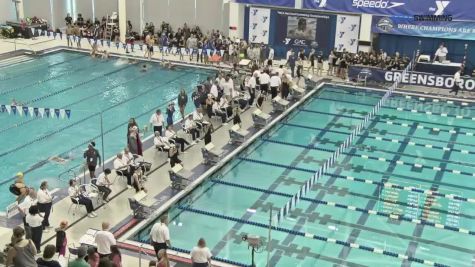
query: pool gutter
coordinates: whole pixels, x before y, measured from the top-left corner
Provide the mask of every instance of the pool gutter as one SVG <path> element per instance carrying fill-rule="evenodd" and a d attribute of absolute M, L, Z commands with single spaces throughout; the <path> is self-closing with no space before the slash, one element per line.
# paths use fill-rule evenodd
<path fill-rule="evenodd" d="M 326 84 L 323 82 L 318 85 L 307 93 L 307 94 L 285 111 L 273 119 L 270 124 L 267 125 L 252 136 L 245 142 L 223 158 L 219 163 L 206 171 L 183 190 L 178 193 L 161 206 L 147 219 L 138 223 L 130 230 L 126 232 L 123 236 L 119 238 L 119 242 L 125 245 L 136 247 L 136 248 L 153 249 L 152 245 L 129 240 L 130 237 L 136 234 L 141 228 L 155 220 L 172 206 L 192 191 L 210 176 L 219 170 L 237 155 L 240 153 L 265 133 L 293 111 L 323 87 Z M 190 255 L 174 251 L 170 251 L 171 255 L 176 255 L 188 260 Z M 215 266 L 231 266 L 224 263 L 220 263 Z"/>

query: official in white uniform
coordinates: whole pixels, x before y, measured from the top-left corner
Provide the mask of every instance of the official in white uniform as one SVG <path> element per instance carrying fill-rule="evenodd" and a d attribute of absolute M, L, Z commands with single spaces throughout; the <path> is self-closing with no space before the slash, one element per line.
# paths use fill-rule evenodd
<path fill-rule="evenodd" d="M 444 44 L 445 43 L 441 43 L 435 54 L 435 58 L 437 58 L 440 63 L 443 63 L 446 59 L 446 57 L 448 53 L 448 51 Z"/>

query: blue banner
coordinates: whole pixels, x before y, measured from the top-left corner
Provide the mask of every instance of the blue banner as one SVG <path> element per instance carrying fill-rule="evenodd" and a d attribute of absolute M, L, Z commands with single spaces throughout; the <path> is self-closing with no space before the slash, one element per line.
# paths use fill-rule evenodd
<path fill-rule="evenodd" d="M 286 7 L 290 7 L 294 8 L 295 6 L 295 0 L 236 0 L 237 3 L 249 4 L 262 5 L 281 6 Z"/>
<path fill-rule="evenodd" d="M 462 21 L 415 21 L 414 18 L 400 17 L 373 16 L 372 21 L 372 33 L 382 33 L 403 35 L 428 37 L 437 38 L 457 39 L 466 40 L 475 40 L 475 23 Z"/>
<path fill-rule="evenodd" d="M 365 0 L 303 0 L 303 8 L 331 11 L 361 13 L 380 15 L 405 16 L 411 17 L 414 15 L 451 15 L 453 19 L 464 20 L 475 20 L 475 1 L 471 0 L 452 0 L 450 1 L 442 0 Z"/>
<path fill-rule="evenodd" d="M 380 83 L 391 83 L 400 78 L 401 80 L 400 84 L 432 87 L 446 89 L 452 89 L 454 86 L 454 80 L 453 76 L 445 75 L 436 75 L 428 73 L 414 72 L 409 72 L 405 75 L 402 75 L 402 71 L 397 70 L 391 71 L 372 67 L 362 66 L 355 66 L 353 65 L 349 67 L 348 76 L 351 80 L 356 80 L 359 78 L 366 77 L 366 81 L 368 82 L 372 81 Z M 475 90 L 475 80 L 468 78 L 462 77 L 463 82 L 462 87 L 463 90 Z"/>

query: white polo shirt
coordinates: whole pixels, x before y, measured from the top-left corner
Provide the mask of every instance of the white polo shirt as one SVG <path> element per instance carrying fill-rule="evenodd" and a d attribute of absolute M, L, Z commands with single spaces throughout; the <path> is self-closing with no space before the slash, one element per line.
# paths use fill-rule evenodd
<path fill-rule="evenodd" d="M 210 89 L 210 94 L 212 94 L 214 98 L 217 98 L 218 96 L 218 89 L 216 84 L 213 84 Z"/>
<path fill-rule="evenodd" d="M 38 203 L 44 204 L 47 203 L 51 203 L 52 201 L 52 197 L 48 190 L 44 190 L 41 189 L 37 191 L 37 199 Z"/>
<path fill-rule="evenodd" d="M 34 216 L 28 213 L 27 214 L 25 220 L 27 224 L 31 227 L 38 227 L 42 225 L 43 217 L 42 218 L 39 214 L 35 215 Z"/>
<path fill-rule="evenodd" d="M 150 236 L 152 241 L 158 243 L 164 243 L 169 240 L 170 240 L 169 231 L 167 225 L 160 222 L 154 224 L 150 232 Z"/>
<path fill-rule="evenodd" d="M 259 77 L 260 81 L 261 86 L 262 85 L 265 84 L 269 84 L 270 82 L 270 77 L 266 72 L 262 72 L 264 73 L 261 73 Z"/>
<path fill-rule="evenodd" d="M 271 77 L 270 80 L 270 86 L 273 87 L 279 87 L 281 84 L 281 78 L 279 76 L 275 75 Z"/>
<path fill-rule="evenodd" d="M 257 82 L 256 84 L 256 79 L 253 75 L 249 80 L 249 87 L 252 88 L 256 88 Z"/>
<path fill-rule="evenodd" d="M 96 185 L 101 186 L 107 186 L 108 184 L 105 178 L 106 177 L 105 173 L 101 173 L 98 177 L 96 183 Z"/>
<path fill-rule="evenodd" d="M 111 250 L 110 249 L 111 245 L 116 245 L 116 240 L 114 236 L 111 232 L 107 231 L 98 231 L 95 236 L 95 242 L 97 246 L 97 252 L 100 254 L 106 255 L 107 254 L 111 254 Z"/>
<path fill-rule="evenodd" d="M 115 170 L 119 170 L 126 169 L 123 167 L 127 166 L 122 159 L 116 158 L 113 163 L 114 168 Z"/>
<path fill-rule="evenodd" d="M 150 119 L 150 123 L 154 126 L 163 126 L 164 119 L 162 114 L 158 115 L 156 114 L 158 113 L 154 113 L 154 115 L 153 113 Z"/>
<path fill-rule="evenodd" d="M 229 96 L 231 95 L 233 90 L 234 90 L 234 84 L 232 79 L 227 80 L 229 81 L 224 81 L 222 88 L 223 88 L 223 93 L 224 95 Z"/>
<path fill-rule="evenodd" d="M 210 252 L 209 248 L 206 247 L 202 248 L 198 247 L 194 247 L 191 252 L 190 254 L 191 258 L 194 263 L 207 263 L 208 261 L 212 256 L 211 252 Z"/>

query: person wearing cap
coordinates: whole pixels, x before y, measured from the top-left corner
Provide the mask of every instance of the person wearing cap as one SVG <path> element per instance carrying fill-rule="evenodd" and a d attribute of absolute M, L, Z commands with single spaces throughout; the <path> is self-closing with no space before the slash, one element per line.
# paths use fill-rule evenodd
<path fill-rule="evenodd" d="M 113 245 L 116 245 L 116 240 L 114 236 L 110 231 L 110 224 L 107 222 L 103 222 L 102 225 L 102 230 L 97 232 L 95 235 L 95 242 L 97 245 L 97 251 L 99 254 L 101 258 L 106 257 L 108 257 L 111 253 L 110 247 Z"/>
<path fill-rule="evenodd" d="M 175 112 L 175 104 L 176 103 L 172 102 L 168 105 L 166 112 L 167 116 L 167 126 L 169 125 L 173 125 L 173 116 Z"/>
<path fill-rule="evenodd" d="M 74 260 L 68 263 L 68 267 L 90 267 L 90 266 L 85 260 L 86 255 L 87 257 L 87 246 L 83 245 L 77 249 L 77 258 Z"/>
<path fill-rule="evenodd" d="M 16 200 L 16 201 L 20 202 L 29 194 L 30 188 L 27 187 L 24 180 L 24 175 L 22 172 L 18 172 L 16 175 L 15 183 L 14 184 L 20 194 L 18 196 Z"/>
<path fill-rule="evenodd" d="M 95 173 L 95 171 L 97 164 L 101 165 L 101 157 L 98 150 L 96 149 L 95 148 L 95 142 L 91 142 L 88 146 L 88 148 L 84 153 L 83 157 L 86 159 L 86 163 L 90 174 L 90 179 L 96 178 Z"/>
<path fill-rule="evenodd" d="M 164 120 L 162 113 L 160 109 L 155 110 L 157 111 L 151 116 L 149 123 L 153 126 L 153 131 L 155 132 L 157 131 L 162 135 L 163 124 Z"/>

